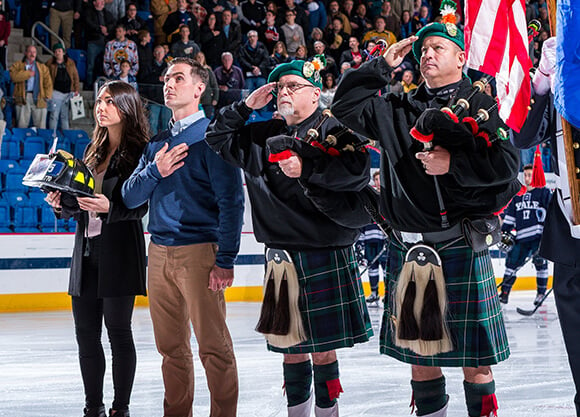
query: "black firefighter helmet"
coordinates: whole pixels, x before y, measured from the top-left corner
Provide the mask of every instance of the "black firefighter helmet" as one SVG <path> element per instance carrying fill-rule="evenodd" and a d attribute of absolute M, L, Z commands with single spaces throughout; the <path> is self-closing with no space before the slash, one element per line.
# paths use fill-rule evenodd
<path fill-rule="evenodd" d="M 83 161 L 76 158 L 68 152 L 61 150 L 57 150 L 54 154 L 46 155 L 38 154 L 33 161 L 23 179 L 22 183 L 27 186 L 41 188 L 44 192 L 56 191 L 82 197 L 91 197 L 94 195 L 95 181 L 93 175 L 90 170 Z"/>

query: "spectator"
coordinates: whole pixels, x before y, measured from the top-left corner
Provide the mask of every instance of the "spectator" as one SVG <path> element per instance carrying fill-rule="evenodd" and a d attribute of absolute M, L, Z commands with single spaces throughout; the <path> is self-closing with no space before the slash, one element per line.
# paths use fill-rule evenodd
<path fill-rule="evenodd" d="M 195 60 L 208 70 L 209 78 L 209 82 L 201 98 L 200 104 L 202 105 L 205 114 L 208 119 L 213 119 L 215 111 L 215 107 L 217 106 L 219 98 L 219 88 L 216 77 L 211 68 L 206 62 L 205 56 L 203 52 L 200 52 L 196 55 Z"/>
<path fill-rule="evenodd" d="M 397 42 L 395 35 L 391 32 L 386 30 L 386 22 L 384 16 L 376 16 L 374 24 L 374 29 L 366 33 L 361 41 L 364 43 L 371 39 L 375 38 L 375 40 L 382 39 L 386 41 L 389 46 Z"/>
<path fill-rule="evenodd" d="M 185 57 L 193 59 L 200 50 L 198 44 L 189 38 L 190 34 L 190 30 L 188 26 L 184 24 L 182 24 L 179 31 L 180 39 L 173 44 L 171 48 L 171 56 L 175 58 L 176 57 Z"/>
<path fill-rule="evenodd" d="M 331 26 L 327 30 L 326 37 L 326 41 L 329 46 L 328 51 L 335 61 L 339 61 L 343 51 L 345 51 L 348 47 L 348 39 L 349 35 L 343 30 L 342 21 L 340 17 L 336 16 L 332 18 L 332 22 Z"/>
<path fill-rule="evenodd" d="M 323 83 L 323 87 L 320 94 L 319 103 L 319 108 L 322 109 L 330 108 L 336 89 L 337 84 L 335 76 L 331 73 L 324 74 Z"/>
<path fill-rule="evenodd" d="M 320 55 L 324 56 L 326 60 L 326 64 L 325 68 L 321 70 L 321 75 L 331 72 L 336 76 L 338 75 L 338 67 L 334 58 L 326 53 L 326 44 L 321 41 L 316 41 L 314 44 L 314 49 L 315 55 Z"/>
<path fill-rule="evenodd" d="M 16 110 L 17 127 L 22 128 L 28 128 L 32 116 L 33 127 L 42 128 L 46 128 L 47 109 L 47 100 L 52 97 L 53 85 L 49 70 L 46 66 L 36 60 L 37 51 L 35 46 L 31 45 L 26 47 L 25 56 L 22 61 L 15 62 L 10 68 L 10 77 L 14 85 L 14 90 L 13 94 Z"/>
<path fill-rule="evenodd" d="M 52 130 L 57 129 L 59 123 L 62 130 L 70 129 L 69 122 L 70 99 L 72 95 L 78 95 L 79 91 L 79 77 L 75 62 L 67 56 L 63 45 L 59 43 L 53 46 L 54 56 L 46 64 L 50 73 L 53 85 L 53 89 L 51 110 L 49 118 L 48 128 Z"/>
<path fill-rule="evenodd" d="M 352 18 L 354 17 L 355 13 L 354 8 L 354 4 L 353 0 L 344 0 L 342 4 L 343 8 L 344 15 L 347 17 L 350 23 L 351 27 L 351 34 L 356 28 L 352 26 Z"/>
<path fill-rule="evenodd" d="M 382 6 L 381 11 L 381 16 L 383 16 L 386 24 L 385 29 L 393 33 L 397 39 L 399 39 L 401 32 L 400 28 L 401 24 L 400 16 L 395 14 L 392 9 L 392 5 L 390 1 L 385 1 Z"/>
<path fill-rule="evenodd" d="M 353 34 L 358 38 L 356 39 L 361 39 L 364 34 L 369 30 L 372 29 L 372 25 L 371 21 L 367 15 L 367 6 L 363 3 L 361 3 L 357 6 L 356 13 L 352 18 L 352 22 L 356 25 L 357 29 L 354 29 L 353 25 Z"/>
<path fill-rule="evenodd" d="M 309 25 L 309 19 L 307 15 L 305 10 L 301 7 L 297 7 L 297 6 L 294 0 L 284 0 L 285 4 L 281 11 L 281 17 L 283 22 L 286 22 L 285 18 L 287 17 L 286 11 L 295 11 L 295 21 L 302 29 L 304 33 L 309 33 L 310 30 Z M 287 41 L 290 38 L 286 37 Z M 288 42 L 286 47 L 289 47 Z"/>
<path fill-rule="evenodd" d="M 206 10 L 208 14 L 213 13 L 215 14 L 218 21 L 222 21 L 222 14 L 225 10 L 229 10 L 233 14 L 232 8 L 226 0 L 203 0 L 202 3 L 203 6 Z"/>
<path fill-rule="evenodd" d="M 412 10 L 414 6 L 414 0 L 397 0 L 390 3 L 392 8 L 393 14 L 402 18 L 403 12 L 403 11 L 407 10 L 408 11 Z"/>
<path fill-rule="evenodd" d="M 286 41 L 287 50 L 290 56 L 295 56 L 298 46 L 306 44 L 303 29 L 300 25 L 296 23 L 296 10 L 287 10 L 285 13 L 286 22 L 281 28 L 284 34 Z"/>
<path fill-rule="evenodd" d="M 241 45 L 242 39 L 241 29 L 239 23 L 232 20 L 232 12 L 229 10 L 225 10 L 222 13 L 222 29 L 226 42 L 225 46 L 225 50 L 231 52 L 232 54 L 236 53 Z"/>
<path fill-rule="evenodd" d="M 265 24 L 260 26 L 258 30 L 259 39 L 266 47 L 271 54 L 274 49 L 274 45 L 281 41 L 285 43 L 285 37 L 283 32 L 276 22 L 276 15 L 271 11 L 267 11 L 265 16 Z"/>
<path fill-rule="evenodd" d="M 370 19 L 373 19 L 380 15 L 383 0 L 370 0 L 366 2 L 366 6 L 368 10 L 368 15 Z"/>
<path fill-rule="evenodd" d="M 123 25 L 126 29 L 126 36 L 131 40 L 137 44 L 139 44 L 139 40 L 138 36 L 140 30 L 148 30 L 147 24 L 141 17 L 137 15 L 137 6 L 133 3 L 128 3 L 126 11 L 126 15 L 119 20 L 119 23 Z"/>
<path fill-rule="evenodd" d="M 153 16 L 154 28 L 154 41 L 155 45 L 160 45 L 166 42 L 167 38 L 163 28 L 166 21 L 169 15 L 177 10 L 177 0 L 150 0 L 150 10 Z"/>
<path fill-rule="evenodd" d="M 233 64 L 233 55 L 229 52 L 223 52 L 221 60 L 223 64 L 214 70 L 214 71 L 220 92 L 218 104 L 218 109 L 241 99 L 241 91 L 245 87 L 243 73 L 241 69 Z"/>
<path fill-rule="evenodd" d="M 105 0 L 105 9 L 110 12 L 113 17 L 115 22 L 117 22 L 125 16 L 126 8 L 125 4 L 125 0 Z"/>
<path fill-rule="evenodd" d="M 140 81 L 147 71 L 147 67 L 152 63 L 153 59 L 152 49 L 150 44 L 151 40 L 151 34 L 146 30 L 140 30 L 138 34 L 137 51 L 138 54 L 139 70 L 137 73 L 137 80 Z"/>
<path fill-rule="evenodd" d="M 339 18 L 342 23 L 344 32 L 350 35 L 352 31 L 349 18 L 344 14 L 340 12 L 340 8 L 339 4 L 337 0 L 331 0 L 328 6 L 329 13 L 327 18 L 328 20 L 328 26 L 332 27 L 334 18 Z"/>
<path fill-rule="evenodd" d="M 278 41 L 274 47 L 274 51 L 270 57 L 270 70 L 274 69 L 278 65 L 283 63 L 290 62 L 290 59 L 287 52 L 284 42 Z"/>
<path fill-rule="evenodd" d="M 409 70 L 404 70 L 401 83 L 403 88 L 403 92 L 407 93 L 412 90 L 417 88 L 417 85 L 413 83 L 414 79 L 414 73 L 413 71 L 408 69 Z"/>
<path fill-rule="evenodd" d="M 319 28 L 314 28 L 307 43 L 308 52 L 308 56 L 312 56 L 315 55 L 314 48 L 314 43 L 317 41 L 324 41 L 324 32 Z"/>
<path fill-rule="evenodd" d="M 319 0 L 305 0 L 301 5 L 308 13 L 309 22 L 309 26 L 311 30 L 318 29 L 322 30 L 326 27 L 327 21 L 327 16 L 326 9 L 324 3 Z"/>
<path fill-rule="evenodd" d="M 139 70 L 139 62 L 138 58 L 137 45 L 126 37 L 126 29 L 122 24 L 118 24 L 115 29 L 115 38 L 106 44 L 103 62 L 103 68 L 106 76 L 110 78 L 117 77 L 121 72 L 120 64 L 123 60 L 127 60 L 131 65 L 130 75 L 135 76 Z"/>
<path fill-rule="evenodd" d="M 415 33 L 415 31 L 413 23 L 411 19 L 410 11 L 405 9 L 402 13 L 401 18 L 401 35 L 400 39 L 404 39 L 409 37 L 410 36 Z"/>
<path fill-rule="evenodd" d="M 297 50 L 296 51 L 295 59 L 303 60 L 307 60 L 308 58 L 308 50 L 306 46 L 304 45 L 299 45 Z"/>
<path fill-rule="evenodd" d="M 23 32 L 24 37 L 31 37 L 31 30 L 32 26 L 35 22 L 40 21 L 44 22 L 45 20 L 48 4 L 47 0 L 26 0 L 25 2 L 21 1 L 22 5 L 21 10 L 21 21 Z M 14 4 L 10 2 L 6 3 Z"/>
<path fill-rule="evenodd" d="M 102 73 L 99 69 L 95 73 L 96 63 L 105 51 L 105 42 L 114 27 L 115 22 L 113 16 L 108 11 L 104 9 L 105 4 L 104 0 L 93 0 L 92 6 L 88 6 L 85 10 L 86 13 L 84 17 L 85 25 L 85 31 L 87 42 L 87 72 L 85 88 L 90 90 L 96 77 Z"/>
<path fill-rule="evenodd" d="M 424 5 L 422 5 L 419 9 L 419 14 L 414 16 L 413 18 L 414 26 L 414 30 L 417 31 L 424 27 L 429 23 L 430 23 L 430 12 L 428 7 Z"/>
<path fill-rule="evenodd" d="M 241 29 L 244 34 L 251 30 L 257 30 L 265 23 L 265 19 L 266 11 L 264 4 L 260 1 L 256 0 L 245 0 L 240 5 L 242 13 L 240 17 Z"/>
<path fill-rule="evenodd" d="M 340 58 L 340 64 L 342 65 L 343 62 L 348 62 L 352 68 L 358 68 L 365 60 L 359 47 L 360 45 L 358 39 L 354 36 L 349 36 L 349 49 L 343 52 Z"/>
<path fill-rule="evenodd" d="M 64 42 L 65 48 L 71 48 L 71 37 L 74 19 L 78 19 L 80 17 L 81 5 L 81 0 L 54 0 L 50 2 L 49 17 L 49 21 L 50 29 L 57 34 L 62 26 L 62 35 Z M 52 35 L 51 40 L 51 44 L 56 44 L 58 39 Z"/>
<path fill-rule="evenodd" d="M 266 83 L 266 78 L 268 74 L 269 61 L 269 57 L 267 49 L 262 43 L 258 41 L 258 36 L 257 31 L 252 30 L 247 33 L 248 41 L 240 49 L 238 55 L 238 61 L 242 70 L 245 75 L 245 88 L 251 92 Z"/>
<path fill-rule="evenodd" d="M 171 111 L 164 105 L 163 90 L 163 76 L 167 68 L 167 64 L 165 60 L 165 51 L 163 45 L 158 45 L 154 48 L 153 55 L 153 60 L 149 65 L 140 85 L 140 93 L 147 101 L 147 106 L 149 117 L 149 123 L 152 134 L 155 135 L 160 131 L 166 129 L 171 117 Z"/>
<path fill-rule="evenodd" d="M 135 76 L 131 74 L 131 63 L 126 60 L 122 60 L 120 64 L 120 74 L 113 79 L 119 80 L 129 84 L 138 91 L 138 85 Z"/>
<path fill-rule="evenodd" d="M 202 26 L 201 31 L 202 50 L 205 51 L 207 62 L 214 69 L 220 65 L 221 61 L 221 55 L 226 49 L 226 39 L 219 27 L 217 23 L 217 18 L 215 13 L 211 12 L 207 15 L 206 24 Z"/>
<path fill-rule="evenodd" d="M 7 47 L 8 39 L 10 35 L 11 31 L 11 23 L 7 18 L 6 11 L 0 11 L 0 63 L 3 68 L 7 68 Z"/>
<path fill-rule="evenodd" d="M 190 39 L 197 43 L 200 42 L 200 33 L 198 23 L 196 18 L 191 12 L 187 10 L 187 0 L 177 0 L 177 4 L 178 10 L 168 15 L 168 16 L 163 26 L 163 30 L 167 36 L 169 43 L 172 44 L 179 40 L 179 36 L 175 36 L 179 31 L 181 25 L 187 25 L 190 30 Z"/>

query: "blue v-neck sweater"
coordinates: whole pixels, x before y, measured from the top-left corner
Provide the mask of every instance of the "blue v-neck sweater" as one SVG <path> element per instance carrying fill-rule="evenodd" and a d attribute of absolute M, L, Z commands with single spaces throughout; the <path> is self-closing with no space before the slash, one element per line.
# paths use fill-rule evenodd
<path fill-rule="evenodd" d="M 153 138 L 146 147 L 136 169 L 123 186 L 122 191 L 124 203 L 130 208 L 138 207 L 149 200 L 149 223 L 148 227 L 153 243 L 165 246 L 180 246 L 200 243 L 215 242 L 219 247 L 215 264 L 223 268 L 232 268 L 239 249 L 244 206 L 244 200 L 240 173 L 238 169 L 226 163 L 214 153 L 204 140 L 205 131 L 209 123 L 208 119 L 202 118 L 172 137 L 169 131 L 163 131 Z M 161 176 L 154 160 L 157 152 L 163 147 L 167 142 L 170 149 L 181 143 L 188 143 L 189 150 L 183 166 L 165 178 Z"/>

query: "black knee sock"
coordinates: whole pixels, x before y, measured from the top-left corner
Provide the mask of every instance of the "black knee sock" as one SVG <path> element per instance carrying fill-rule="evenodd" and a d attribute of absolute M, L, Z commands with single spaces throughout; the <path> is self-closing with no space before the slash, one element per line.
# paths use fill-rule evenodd
<path fill-rule="evenodd" d="M 497 409 L 497 401 L 495 395 L 495 384 L 493 380 L 491 382 L 482 384 L 470 383 L 464 380 L 464 388 L 467 408 L 469 417 L 475 417 L 488 416 Z"/>
<path fill-rule="evenodd" d="M 445 382 L 445 376 L 440 376 L 442 377 L 433 380 L 423 381 L 415 381 L 411 380 L 414 401 L 417 408 L 416 416 L 421 416 L 433 413 L 443 408 L 446 404 L 448 400 L 448 395 L 446 395 Z"/>
<path fill-rule="evenodd" d="M 288 408 L 306 402 L 310 396 L 312 380 L 312 366 L 310 360 L 304 362 L 293 364 L 283 363 L 285 387 L 287 396 Z"/>
<path fill-rule="evenodd" d="M 336 402 L 336 400 L 342 390 L 339 380 L 339 373 L 338 360 L 329 364 L 323 365 L 314 365 L 314 384 L 316 405 L 321 408 L 331 408 Z"/>

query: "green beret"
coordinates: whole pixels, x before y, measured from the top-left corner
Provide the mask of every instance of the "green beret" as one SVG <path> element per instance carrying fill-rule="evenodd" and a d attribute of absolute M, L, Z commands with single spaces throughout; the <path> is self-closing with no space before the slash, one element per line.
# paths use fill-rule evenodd
<path fill-rule="evenodd" d="M 268 78 L 268 82 L 277 82 L 282 76 L 289 75 L 296 75 L 308 81 L 316 87 L 322 89 L 322 82 L 319 70 L 317 67 L 318 63 L 300 60 L 295 60 L 291 62 L 278 65 L 270 74 Z"/>
<path fill-rule="evenodd" d="M 52 50 L 54 52 L 56 52 L 57 49 L 63 49 L 61 50 L 66 51 L 64 45 L 61 43 L 57 43 L 53 45 Z"/>
<path fill-rule="evenodd" d="M 442 23 L 430 23 L 418 31 L 416 35 L 418 38 L 413 44 L 412 50 L 416 59 L 420 62 L 422 45 L 426 37 L 437 36 L 448 39 L 453 42 L 461 48 L 461 50 L 464 50 L 464 34 L 455 24 L 451 23 L 444 24 Z"/>

